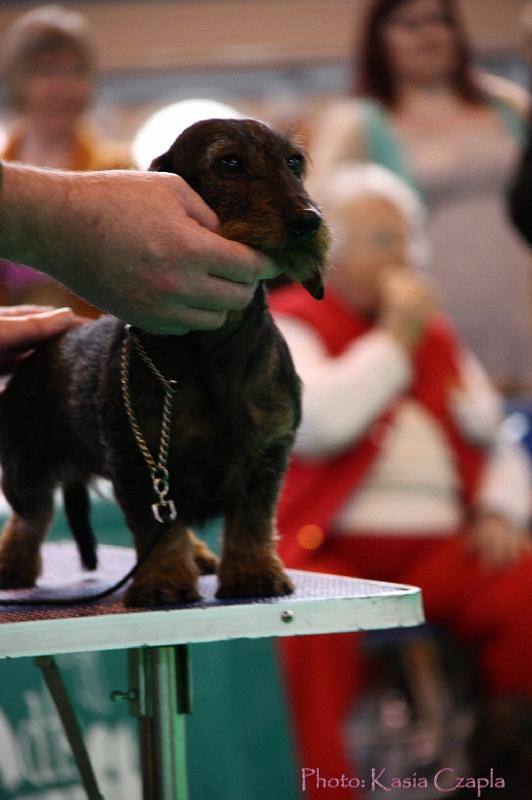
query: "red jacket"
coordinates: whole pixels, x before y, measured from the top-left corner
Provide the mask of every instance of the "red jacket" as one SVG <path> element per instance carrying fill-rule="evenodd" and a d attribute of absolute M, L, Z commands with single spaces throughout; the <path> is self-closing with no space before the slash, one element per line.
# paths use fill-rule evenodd
<path fill-rule="evenodd" d="M 373 424 L 362 439 L 358 439 L 352 448 L 337 455 L 321 459 L 293 456 L 286 478 L 278 513 L 278 525 L 281 536 L 280 552 L 287 566 L 302 567 L 309 553 L 299 544 L 298 531 L 305 525 L 315 525 L 327 534 L 331 522 L 366 476 L 380 451 L 378 439 L 370 434 L 382 424 L 391 422 L 402 400 L 398 398 Z M 414 378 L 405 396 L 419 402 L 434 416 L 445 433 L 456 458 L 456 465 L 461 478 L 462 495 L 465 507 L 470 506 L 475 496 L 486 457 L 485 449 L 466 440 L 455 424 L 449 411 L 448 392 L 460 382 L 459 359 L 460 348 L 444 318 L 438 316 L 413 354 Z M 338 356 L 357 338 L 371 330 L 372 325 L 328 289 L 324 300 L 318 303 L 299 286 L 292 286 L 272 294 L 270 304 L 272 312 L 297 318 L 311 326 L 321 339 L 331 357 Z"/>

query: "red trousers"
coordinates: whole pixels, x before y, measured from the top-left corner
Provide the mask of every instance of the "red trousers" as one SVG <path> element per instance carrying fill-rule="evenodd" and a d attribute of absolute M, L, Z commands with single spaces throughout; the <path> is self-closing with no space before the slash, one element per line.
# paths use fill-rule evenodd
<path fill-rule="evenodd" d="M 484 567 L 470 550 L 466 537 L 457 535 L 448 538 L 426 537 L 383 537 L 377 536 L 335 537 L 327 540 L 304 567 L 313 571 L 416 585 L 422 588 L 426 617 L 429 622 L 442 624 L 460 640 L 474 646 L 486 691 L 491 694 L 522 694 L 532 699 L 532 555 L 527 555 L 516 565 L 497 571 Z M 302 636 L 280 640 L 281 656 L 292 715 L 301 768 L 319 770 L 320 777 L 340 779 L 343 774 L 354 778 L 354 767 L 349 762 L 343 737 L 344 724 L 362 688 L 362 666 L 360 652 L 360 634 L 338 634 L 325 636 Z M 350 800 L 358 796 L 356 790 L 337 788 L 333 780 L 331 789 L 316 786 L 316 778 L 309 778 L 303 797 L 313 800 Z"/>

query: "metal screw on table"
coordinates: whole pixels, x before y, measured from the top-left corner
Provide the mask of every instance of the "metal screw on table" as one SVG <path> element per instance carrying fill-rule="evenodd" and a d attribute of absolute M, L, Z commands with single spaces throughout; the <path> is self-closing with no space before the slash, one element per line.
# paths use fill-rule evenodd
<path fill-rule="evenodd" d="M 138 692 L 135 690 L 124 691 L 120 690 L 113 690 L 110 695 L 110 699 L 114 702 L 121 702 L 125 701 L 134 703 L 138 701 Z"/>

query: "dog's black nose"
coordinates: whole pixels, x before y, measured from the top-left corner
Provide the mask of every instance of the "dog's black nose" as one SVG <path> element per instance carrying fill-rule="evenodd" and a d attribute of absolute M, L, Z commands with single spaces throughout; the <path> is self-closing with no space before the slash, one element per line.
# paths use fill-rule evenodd
<path fill-rule="evenodd" d="M 288 220 L 288 225 L 290 232 L 298 238 L 304 240 L 311 239 L 317 232 L 321 224 L 321 216 L 317 210 L 313 208 L 308 208 L 290 216 Z"/>

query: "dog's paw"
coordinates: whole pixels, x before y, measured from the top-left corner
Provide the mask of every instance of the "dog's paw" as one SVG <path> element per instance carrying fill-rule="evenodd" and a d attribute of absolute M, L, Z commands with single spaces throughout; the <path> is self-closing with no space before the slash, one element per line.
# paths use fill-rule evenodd
<path fill-rule="evenodd" d="M 191 535 L 193 546 L 193 557 L 200 574 L 205 575 L 215 574 L 217 572 L 219 564 L 219 560 L 217 557 L 204 542 L 200 540 L 192 534 Z"/>
<path fill-rule="evenodd" d="M 201 575 L 207 575 L 216 574 L 219 566 L 219 559 L 206 547 L 206 553 L 195 553 L 194 558 L 195 562 Z"/>
<path fill-rule="evenodd" d="M 16 560 L 0 556 L 0 589 L 15 589 L 30 588 L 34 586 L 41 571 L 40 559 L 36 558 L 27 563 L 22 563 L 18 557 Z"/>
<path fill-rule="evenodd" d="M 242 567 L 230 568 L 222 568 L 220 572 L 220 584 L 216 594 L 217 598 L 249 598 L 276 597 L 291 594 L 295 591 L 294 584 L 279 564 L 274 564 L 264 569 L 246 569 Z"/>
<path fill-rule="evenodd" d="M 19 572 L 9 569 L 4 571 L 0 565 L 0 589 L 19 589 L 32 588 L 36 582 L 36 576 L 28 575 L 23 569 Z"/>
<path fill-rule="evenodd" d="M 161 582 L 154 584 L 143 581 L 133 581 L 125 595 L 124 602 L 127 607 L 148 607 L 196 602 L 202 598 L 195 585 L 179 585 L 174 582 Z"/>

